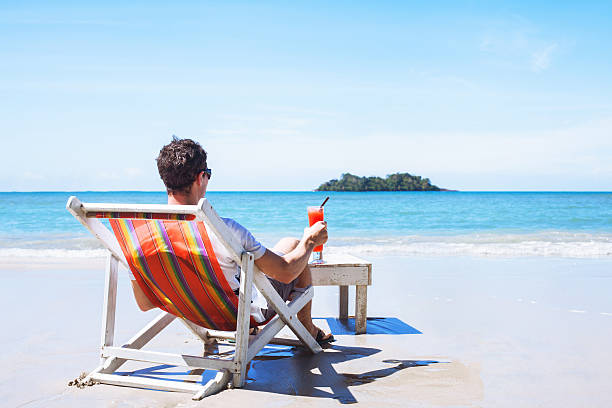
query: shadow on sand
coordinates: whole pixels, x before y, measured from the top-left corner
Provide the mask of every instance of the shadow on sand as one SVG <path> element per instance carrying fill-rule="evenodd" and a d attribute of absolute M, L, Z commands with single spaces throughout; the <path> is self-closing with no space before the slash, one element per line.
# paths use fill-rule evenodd
<path fill-rule="evenodd" d="M 349 388 L 373 382 L 407 368 L 425 366 L 439 362 L 431 360 L 399 360 L 389 359 L 381 361 L 390 365 L 389 367 L 355 373 L 361 368 L 371 365 L 371 361 L 356 362 L 351 365 L 352 373 L 338 373 L 333 365 L 347 361 L 361 359 L 379 353 L 379 349 L 374 348 L 328 345 L 325 352 L 314 355 L 300 347 L 276 346 L 271 345 L 264 348 L 252 361 L 247 376 L 245 389 L 283 394 L 335 399 L 344 404 L 354 403 L 358 402 Z M 138 370 L 123 372 L 116 374 L 162 379 L 170 381 L 181 381 L 205 383 L 217 373 L 212 370 L 200 370 L 184 371 L 175 366 L 159 365 Z"/>
<path fill-rule="evenodd" d="M 389 366 L 374 370 L 370 370 L 373 361 L 366 358 L 381 352 L 377 348 L 342 346 L 335 343 L 324 346 L 325 352 L 313 355 L 304 348 L 274 345 L 268 345 L 253 359 L 248 370 L 245 389 L 283 394 L 335 399 L 344 404 L 358 402 L 349 388 L 370 383 L 407 368 L 425 366 L 440 362 L 431 360 L 407 360 L 387 359 L 381 361 Z M 128 371 L 116 374 L 154 378 L 167 380 L 205 383 L 217 373 L 213 370 L 198 370 L 184 371 L 177 367 L 165 365 L 160 365 L 132 371 Z M 396 318 L 368 318 L 367 334 L 420 334 L 421 332 Z M 339 319 L 325 318 L 333 334 L 338 335 L 354 334 L 354 319 Z M 347 361 L 354 361 L 349 365 L 351 373 L 337 372 L 334 366 Z M 213 344 L 203 355 L 213 354 L 222 355 L 231 353 L 219 352 L 217 345 Z"/>
<path fill-rule="evenodd" d="M 337 399 L 340 403 L 357 403 L 356 399 L 350 390 L 351 387 L 369 383 L 410 367 L 426 366 L 438 361 L 398 360 L 382 360 L 392 366 L 375 370 L 359 372 L 361 368 L 367 369 L 373 361 L 354 362 L 351 366 L 352 373 L 339 373 L 333 366 L 346 361 L 361 359 L 379 353 L 380 349 L 361 347 L 354 347 L 331 345 L 322 353 L 314 355 L 301 348 L 288 348 L 280 349 L 266 348 L 253 360 L 248 375 L 246 389 L 257 390 L 282 394 L 306 396 Z"/>

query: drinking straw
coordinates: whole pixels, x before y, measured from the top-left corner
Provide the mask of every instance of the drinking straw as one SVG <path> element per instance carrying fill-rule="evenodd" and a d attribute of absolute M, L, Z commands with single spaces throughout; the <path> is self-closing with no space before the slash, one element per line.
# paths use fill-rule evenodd
<path fill-rule="evenodd" d="M 327 201 L 328 201 L 330 197 L 328 196 L 323 202 L 320 207 L 323 208 L 323 207 Z"/>

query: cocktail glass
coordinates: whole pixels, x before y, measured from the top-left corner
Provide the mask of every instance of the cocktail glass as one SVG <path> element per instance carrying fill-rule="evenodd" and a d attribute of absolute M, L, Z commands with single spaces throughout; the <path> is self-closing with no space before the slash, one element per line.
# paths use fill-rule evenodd
<path fill-rule="evenodd" d="M 313 226 L 316 222 L 324 220 L 324 214 L 322 206 L 308 206 L 307 210 L 309 222 L 309 226 Z M 322 253 L 323 249 L 323 245 L 318 245 L 313 250 L 313 263 L 324 263 Z"/>

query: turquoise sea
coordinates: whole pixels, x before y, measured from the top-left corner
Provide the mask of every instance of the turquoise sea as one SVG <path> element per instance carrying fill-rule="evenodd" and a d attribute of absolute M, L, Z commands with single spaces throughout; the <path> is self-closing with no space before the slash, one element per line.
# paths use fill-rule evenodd
<path fill-rule="evenodd" d="M 307 223 L 306 206 L 320 204 L 328 194 L 331 198 L 325 207 L 325 215 L 329 225 L 330 238 L 327 251 L 377 255 L 411 255 L 444 256 L 462 255 L 511 257 L 540 256 L 583 258 L 612 257 L 612 193 L 602 192 L 387 192 L 352 193 L 294 192 L 212 192 L 206 196 L 221 216 L 233 218 L 245 226 L 266 246 L 271 246 L 283 236 L 300 236 Z M 166 203 L 165 192 L 51 192 L 17 193 L 0 193 L 0 257 L 86 257 L 103 255 L 100 247 L 84 228 L 64 209 L 68 196 L 75 195 L 85 202 Z"/>

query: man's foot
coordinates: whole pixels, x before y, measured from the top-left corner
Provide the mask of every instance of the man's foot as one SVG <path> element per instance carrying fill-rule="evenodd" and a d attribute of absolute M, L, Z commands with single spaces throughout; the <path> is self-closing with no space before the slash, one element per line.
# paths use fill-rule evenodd
<path fill-rule="evenodd" d="M 317 327 L 315 325 L 316 334 L 311 333 L 319 345 L 322 345 L 330 343 L 335 341 L 335 339 L 331 333 L 327 333 L 327 334 Z"/>

